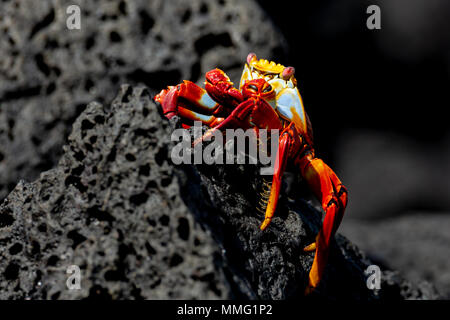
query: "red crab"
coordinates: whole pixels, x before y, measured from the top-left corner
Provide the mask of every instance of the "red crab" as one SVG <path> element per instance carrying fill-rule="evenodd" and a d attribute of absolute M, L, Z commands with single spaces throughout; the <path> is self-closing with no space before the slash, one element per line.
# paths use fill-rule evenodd
<path fill-rule="evenodd" d="M 325 216 L 322 227 L 313 243 L 304 248 L 305 252 L 315 250 L 315 257 L 309 275 L 309 283 L 304 293 L 309 293 L 317 287 L 322 277 L 328 259 L 330 243 L 343 217 L 347 202 L 347 191 L 332 169 L 320 159 L 316 158 L 312 144 L 313 139 L 310 121 L 304 110 L 302 101 L 297 89 L 294 74 L 294 68 L 280 65 L 263 59 L 257 60 L 255 54 L 249 54 L 241 80 L 240 90 L 236 88 L 224 72 L 216 68 L 206 73 L 205 90 L 189 80 L 161 91 L 154 99 L 161 104 L 165 116 L 169 119 L 175 115 L 181 116 L 183 127 L 188 128 L 194 121 L 199 121 L 212 128 L 203 137 L 210 135 L 213 131 L 231 128 L 279 129 L 281 131 L 272 183 L 265 214 L 265 219 L 260 228 L 264 230 L 269 224 L 274 214 L 279 196 L 282 176 L 288 160 L 293 163 L 321 203 Z"/>

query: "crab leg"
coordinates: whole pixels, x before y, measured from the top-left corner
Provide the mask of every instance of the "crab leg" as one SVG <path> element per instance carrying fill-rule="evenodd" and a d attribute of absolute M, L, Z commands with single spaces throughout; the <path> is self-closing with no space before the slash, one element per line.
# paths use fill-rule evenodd
<path fill-rule="evenodd" d="M 205 115 L 191 110 L 180 106 L 178 108 L 178 115 L 183 118 L 186 119 L 193 121 L 200 121 L 204 124 L 208 126 L 213 127 L 220 123 L 223 119 L 224 118 L 220 118 L 213 116 L 215 115 Z"/>
<path fill-rule="evenodd" d="M 298 132 L 293 122 L 285 128 L 281 134 L 278 147 L 271 189 L 265 215 L 265 219 L 259 229 L 263 230 L 270 224 L 277 206 L 281 185 L 282 177 L 286 167 L 287 162 L 289 158 L 295 158 L 295 154 L 298 154 L 302 146 L 302 139 L 298 133 Z"/>
<path fill-rule="evenodd" d="M 271 189 L 269 198 L 265 214 L 265 218 L 263 222 L 260 227 L 261 230 L 264 230 L 270 223 L 273 217 L 277 204 L 279 196 L 283 173 L 284 173 L 289 153 L 291 141 L 291 137 L 286 133 L 284 133 L 280 139 L 279 142 L 275 164 L 273 177 Z"/>
<path fill-rule="evenodd" d="M 161 104 L 165 116 L 170 119 L 177 114 L 190 120 L 198 120 L 207 124 L 215 119 L 207 116 L 212 115 L 222 109 L 220 104 L 214 101 L 208 94 L 205 89 L 202 88 L 190 81 L 186 81 L 176 86 L 170 86 L 166 89 L 162 90 L 154 99 Z M 198 111 L 191 110 L 191 108 L 192 108 Z"/>
<path fill-rule="evenodd" d="M 218 118 L 215 122 L 217 125 L 205 132 L 203 136 L 195 140 L 193 144 L 194 146 L 201 142 L 201 141 L 205 141 L 208 137 L 212 136 L 216 131 L 223 131 L 227 129 L 245 129 L 252 128 L 248 121 L 246 121 L 249 115 L 252 111 L 254 106 L 254 102 L 252 100 L 248 100 L 243 102 L 239 105 L 234 110 L 226 119 Z"/>
<path fill-rule="evenodd" d="M 319 283 L 321 279 L 328 259 L 330 244 L 338 227 L 341 222 L 347 202 L 347 193 L 346 189 L 331 168 L 328 167 L 321 159 L 315 158 L 312 152 L 300 159 L 299 163 L 302 175 L 315 195 L 321 202 L 322 207 L 325 212 L 325 218 L 321 229 L 316 237 L 316 242 L 306 247 L 304 251 L 311 251 L 315 249 L 315 257 L 309 275 L 309 283 L 306 289 L 307 294 L 311 292 Z"/>

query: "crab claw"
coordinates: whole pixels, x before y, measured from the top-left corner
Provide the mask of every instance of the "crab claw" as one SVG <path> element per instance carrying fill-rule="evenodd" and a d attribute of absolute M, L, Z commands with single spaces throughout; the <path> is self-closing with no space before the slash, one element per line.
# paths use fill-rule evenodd
<path fill-rule="evenodd" d="M 207 72 L 205 76 L 206 78 L 206 83 L 208 84 L 217 85 L 220 83 L 224 83 L 232 85 L 232 83 L 226 73 L 220 69 L 216 68 Z"/>
<path fill-rule="evenodd" d="M 207 92 L 213 99 L 221 104 L 226 106 L 230 105 L 234 108 L 244 100 L 241 93 L 238 89 L 234 88 L 232 83 L 227 75 L 222 70 L 218 69 L 214 69 L 207 72 L 206 77 L 205 88 Z"/>
<path fill-rule="evenodd" d="M 178 91 L 177 87 L 173 86 L 169 86 L 168 88 L 163 90 L 153 98 L 155 101 L 160 103 L 163 109 L 163 112 L 165 116 L 169 119 L 176 115 L 177 113 L 177 109 Z"/>
<path fill-rule="evenodd" d="M 246 60 L 248 65 L 250 65 L 252 61 L 257 59 L 257 57 L 255 53 L 251 52 L 252 53 L 249 53 Z"/>
<path fill-rule="evenodd" d="M 289 80 L 295 73 L 295 68 L 290 66 L 285 68 L 284 69 L 281 74 L 281 78 L 284 80 Z"/>

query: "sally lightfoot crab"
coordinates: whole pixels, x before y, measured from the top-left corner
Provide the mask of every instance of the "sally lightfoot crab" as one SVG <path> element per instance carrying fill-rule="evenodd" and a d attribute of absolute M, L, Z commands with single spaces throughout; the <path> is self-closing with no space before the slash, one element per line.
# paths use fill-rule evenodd
<path fill-rule="evenodd" d="M 272 182 L 265 209 L 265 218 L 259 229 L 263 230 L 268 227 L 275 212 L 280 191 L 282 176 L 288 161 L 292 162 L 320 202 L 325 214 L 323 225 L 316 237 L 315 242 L 305 247 L 305 251 L 315 251 L 315 256 L 309 275 L 309 282 L 305 291 L 306 295 L 316 288 L 322 278 L 329 254 L 330 244 L 342 220 L 347 203 L 347 190 L 330 167 L 315 156 L 311 123 L 305 111 L 294 74 L 294 67 L 287 67 L 262 59 L 258 60 L 255 54 L 249 53 L 240 82 L 239 89 L 235 88 L 226 74 L 221 69 L 215 69 L 206 73 L 205 90 L 190 81 L 186 81 L 176 86 L 170 86 L 155 97 L 155 101 L 159 102 L 167 119 L 177 115 L 181 118 L 183 127 L 188 128 L 197 120 L 212 128 L 205 133 L 204 138 L 218 130 L 233 129 L 276 129 L 281 130 Z"/>

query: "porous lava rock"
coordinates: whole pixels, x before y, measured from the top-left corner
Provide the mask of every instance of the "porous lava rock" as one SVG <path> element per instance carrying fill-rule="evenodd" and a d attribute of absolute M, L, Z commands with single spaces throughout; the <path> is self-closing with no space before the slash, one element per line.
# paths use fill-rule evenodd
<path fill-rule="evenodd" d="M 74 1 L 65 0 L 49 1 L 27 1 L 14 0 L 0 2 L 0 198 L 4 198 L 22 178 L 31 182 L 42 172 L 53 167 L 62 155 L 62 148 L 76 118 L 91 100 L 109 104 L 116 94 L 121 83 L 143 84 L 156 89 L 186 79 L 201 82 L 205 72 L 216 67 L 223 68 L 237 82 L 247 53 L 254 50 L 261 57 L 282 59 L 285 51 L 284 40 L 267 16 L 254 1 L 222 0 L 216 1 L 184 0 Z M 80 9 L 80 29 L 68 29 L 66 21 L 74 12 L 65 10 L 71 5 L 78 5 Z"/>
<path fill-rule="evenodd" d="M 263 217 L 255 209 L 261 176 L 256 165 L 173 165 L 170 155 L 173 145 L 170 132 L 179 125 L 176 119 L 170 122 L 162 117 L 147 88 L 124 85 L 112 103 L 108 106 L 92 101 L 75 121 L 62 157 L 55 168 L 44 172 L 32 183 L 21 181 L 0 206 L 0 299 L 71 299 L 94 298 L 131 299 L 213 299 L 234 298 L 257 299 L 301 299 L 314 253 L 304 253 L 302 248 L 313 241 L 321 223 L 321 215 L 294 184 L 292 192 L 283 192 L 276 215 L 268 229 L 262 232 L 259 227 Z M 438 297 L 434 289 L 428 282 L 415 285 L 405 280 L 398 272 L 382 269 L 380 291 L 367 288 L 365 270 L 373 263 L 358 248 L 339 234 L 332 245 L 329 263 L 322 284 L 310 299 L 350 299 L 367 300 L 390 299 L 432 299 Z M 81 282 L 79 291 L 67 288 L 67 269 L 74 264 L 80 268 Z"/>

